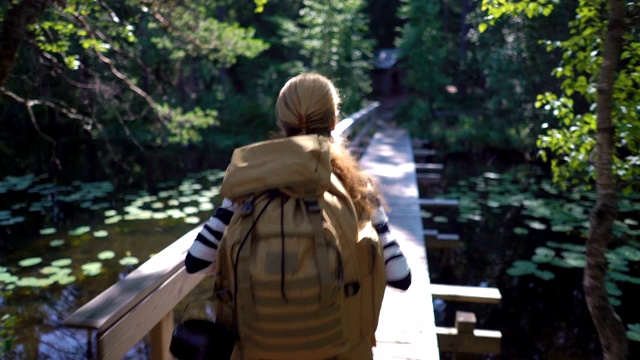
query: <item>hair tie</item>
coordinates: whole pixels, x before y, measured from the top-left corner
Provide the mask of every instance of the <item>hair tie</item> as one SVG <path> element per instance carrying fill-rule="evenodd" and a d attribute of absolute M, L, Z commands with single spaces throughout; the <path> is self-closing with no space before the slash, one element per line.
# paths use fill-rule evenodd
<path fill-rule="evenodd" d="M 307 128 L 307 115 L 305 114 L 301 116 L 300 121 L 300 128 L 302 129 L 303 133 L 306 132 Z"/>

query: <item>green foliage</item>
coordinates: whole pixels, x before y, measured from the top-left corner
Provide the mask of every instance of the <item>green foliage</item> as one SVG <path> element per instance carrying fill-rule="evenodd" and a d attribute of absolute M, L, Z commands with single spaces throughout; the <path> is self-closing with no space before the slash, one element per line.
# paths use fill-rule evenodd
<path fill-rule="evenodd" d="M 368 30 L 367 21 L 363 13 L 364 2 L 360 0 L 333 0 L 327 1 L 303 0 L 303 7 L 300 11 L 300 18 L 295 21 L 279 20 L 282 25 L 283 42 L 289 46 L 298 48 L 305 61 L 308 69 L 330 77 L 340 91 L 343 103 L 342 108 L 343 112 L 348 113 L 358 110 L 364 103 L 364 96 L 371 91 L 369 72 L 371 68 L 370 62 L 374 42 L 367 37 Z"/>
<path fill-rule="evenodd" d="M 535 147 L 535 139 L 541 130 L 540 125 L 549 121 L 550 116 L 542 113 L 534 105 L 535 96 L 540 90 L 554 86 L 555 79 L 549 79 L 548 74 L 557 63 L 555 54 L 546 55 L 544 47 L 536 41 L 541 34 L 559 36 L 567 32 L 565 19 L 560 16 L 552 16 L 542 19 L 530 19 L 524 15 L 514 19 L 506 18 L 489 28 L 479 5 L 476 9 L 471 2 L 466 10 L 453 3 L 442 3 L 419 0 L 407 0 L 400 14 L 406 21 L 398 44 L 403 50 L 408 82 L 418 98 L 410 103 L 415 109 L 402 113 L 398 118 L 411 129 L 413 134 L 437 141 L 448 151 L 478 151 L 485 148 L 512 149 L 522 153 L 531 152 Z M 477 27 L 484 23 L 481 34 Z"/>
<path fill-rule="evenodd" d="M 187 144 L 191 142 L 198 142 L 202 139 L 199 130 L 220 124 L 216 121 L 217 111 L 211 109 L 203 110 L 197 107 L 188 112 L 183 112 L 181 108 L 171 108 L 166 104 L 162 104 L 156 110 L 159 115 L 167 120 L 166 125 L 169 134 L 168 141 L 172 143 L 178 143 Z"/>
<path fill-rule="evenodd" d="M 565 185 L 591 182 L 594 176 L 593 155 L 595 146 L 597 85 L 602 59 L 604 36 L 607 25 L 607 0 L 589 1 L 581 0 L 576 10 L 574 19 L 569 22 L 569 38 L 560 41 L 546 40 L 541 42 L 549 52 L 562 52 L 562 59 L 551 73 L 562 82 L 556 92 L 549 91 L 537 96 L 535 106 L 552 114 L 558 121 L 557 125 L 542 124 L 547 131 L 538 138 L 537 144 L 541 149 L 540 154 L 543 159 L 551 162 L 555 180 Z M 632 180 L 640 174 L 638 153 L 640 149 L 640 122 L 638 117 L 640 106 L 640 44 L 638 23 L 629 21 L 624 37 L 621 65 L 616 77 L 613 94 L 614 105 L 612 117 L 615 128 L 616 150 L 614 154 L 613 172 L 629 192 Z M 503 15 L 516 16 L 524 11 L 528 17 L 551 14 L 552 2 L 542 0 L 512 3 L 485 0 L 482 7 L 488 12 L 487 23 L 493 23 Z M 640 5 L 632 2 L 626 4 L 630 13 L 635 12 Z"/>
<path fill-rule="evenodd" d="M 440 13 L 441 9 L 440 2 L 425 0 L 409 0 L 401 7 L 399 16 L 406 22 L 401 31 L 401 37 L 398 41 L 398 46 L 406 63 L 408 84 L 422 96 L 426 98 L 431 107 L 441 107 L 444 101 L 443 97 L 445 86 L 451 83 L 452 78 L 447 68 L 448 55 L 452 41 L 448 34 L 444 31 Z"/>

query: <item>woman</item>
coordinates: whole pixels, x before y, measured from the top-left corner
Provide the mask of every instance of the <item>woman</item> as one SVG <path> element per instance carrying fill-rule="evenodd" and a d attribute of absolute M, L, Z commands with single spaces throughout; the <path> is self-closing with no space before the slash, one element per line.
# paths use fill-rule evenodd
<path fill-rule="evenodd" d="M 372 178 L 361 170 L 357 162 L 342 145 L 331 140 L 331 132 L 338 121 L 339 95 L 331 81 L 319 74 L 305 73 L 290 79 L 281 90 L 276 105 L 276 114 L 283 138 L 249 145 L 235 150 L 220 192 L 235 201 L 225 199 L 197 236 L 185 259 L 186 268 L 189 273 L 216 270 L 216 321 L 236 330 L 240 338 L 234 345 L 232 359 L 303 359 L 371 360 L 377 325 L 386 284 L 406 290 L 411 282 L 411 274 L 405 258 L 390 233 L 381 200 Z M 379 234 L 377 242 L 368 219 Z M 236 201 L 244 203 L 239 211 Z"/>
<path fill-rule="evenodd" d="M 309 134 L 316 134 L 330 138 L 338 119 L 340 100 L 337 89 L 329 79 L 321 75 L 313 73 L 303 73 L 289 80 L 280 91 L 276 106 L 277 121 L 284 137 Z M 370 218 L 378 234 L 384 249 L 387 284 L 392 287 L 404 290 L 408 289 L 411 283 L 411 273 L 405 257 L 388 226 L 388 218 L 383 206 L 379 192 L 375 189 L 373 179 L 361 170 L 357 162 L 340 143 L 332 142 L 330 154 L 333 173 L 339 178 L 354 202 L 360 219 Z M 225 198 L 222 203 L 197 236 L 185 259 L 186 271 L 191 273 L 214 271 L 218 245 L 224 231 L 238 205 Z"/>

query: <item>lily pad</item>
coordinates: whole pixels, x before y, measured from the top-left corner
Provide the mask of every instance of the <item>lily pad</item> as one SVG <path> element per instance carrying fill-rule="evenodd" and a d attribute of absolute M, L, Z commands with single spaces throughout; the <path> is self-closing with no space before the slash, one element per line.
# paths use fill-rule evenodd
<path fill-rule="evenodd" d="M 71 275 L 58 275 L 51 278 L 51 279 L 57 282 L 61 285 L 67 285 L 72 283 L 76 281 L 77 280 L 75 276 Z"/>
<path fill-rule="evenodd" d="M 640 323 L 635 323 L 637 324 L 628 324 L 627 338 L 630 340 L 640 342 Z"/>
<path fill-rule="evenodd" d="M 63 267 L 71 265 L 72 261 L 72 259 L 70 258 L 62 258 L 51 262 L 51 265 L 54 266 L 59 267 Z"/>
<path fill-rule="evenodd" d="M 87 233 L 92 229 L 88 226 L 82 226 L 80 227 L 79 227 L 69 231 L 69 235 L 76 236 L 82 235 Z"/>
<path fill-rule="evenodd" d="M 507 269 L 507 273 L 512 276 L 520 276 L 524 275 L 533 274 L 537 269 L 537 265 L 531 261 L 523 260 L 518 260 L 513 263 L 511 268 Z"/>
<path fill-rule="evenodd" d="M 545 247 L 539 247 L 535 249 L 535 253 L 540 256 L 551 257 L 555 256 L 555 251 L 549 248 Z"/>
<path fill-rule="evenodd" d="M 65 242 L 65 240 L 61 239 L 56 239 L 51 241 L 50 240 L 49 245 L 52 247 L 58 247 L 62 246 Z"/>
<path fill-rule="evenodd" d="M 608 299 L 610 304 L 613 306 L 619 306 L 621 305 L 621 301 L 617 298 L 613 297 L 609 297 Z"/>
<path fill-rule="evenodd" d="M 81 267 L 84 275 L 89 276 L 95 276 L 99 274 L 101 272 L 102 268 L 102 263 L 100 262 L 90 262 L 82 265 Z"/>
<path fill-rule="evenodd" d="M 119 263 L 124 266 L 132 265 L 136 265 L 139 263 L 139 259 L 135 257 L 131 256 L 127 256 L 119 260 Z"/>
<path fill-rule="evenodd" d="M 435 216 L 433 219 L 434 222 L 439 223 L 448 223 L 448 218 L 444 216 Z"/>
<path fill-rule="evenodd" d="M 188 206 L 182 209 L 182 210 L 185 214 L 189 215 L 194 214 L 200 211 L 199 210 L 197 207 L 193 206 Z"/>
<path fill-rule="evenodd" d="M 185 224 L 186 223 L 191 224 L 197 224 L 200 222 L 200 218 L 197 216 L 189 216 L 184 219 Z"/>
<path fill-rule="evenodd" d="M 27 258 L 22 260 L 18 262 L 18 265 L 22 267 L 30 267 L 41 263 L 42 262 L 42 258 L 40 257 L 30 257 L 32 258 Z"/>
<path fill-rule="evenodd" d="M 51 266 L 45 266 L 39 270 L 40 273 L 44 275 L 49 275 L 57 273 L 60 269 L 59 267 Z"/>
<path fill-rule="evenodd" d="M 105 219 L 104 222 L 106 224 L 114 224 L 118 222 L 124 218 L 120 215 L 116 215 Z"/>
<path fill-rule="evenodd" d="M 20 278 L 9 273 L 0 273 L 0 282 L 4 282 L 5 284 L 14 283 L 18 281 L 19 279 Z"/>
<path fill-rule="evenodd" d="M 530 227 L 537 230 L 544 230 L 548 227 L 545 224 L 538 221 L 528 221 L 527 224 Z"/>
<path fill-rule="evenodd" d="M 521 227 L 514 227 L 512 230 L 515 234 L 520 235 L 525 235 L 529 234 L 529 230 L 525 228 Z"/>
<path fill-rule="evenodd" d="M 97 255 L 98 259 L 102 260 L 106 260 L 111 259 L 115 257 L 115 252 L 110 250 L 106 250 L 101 252 Z"/>
<path fill-rule="evenodd" d="M 112 209 L 111 210 L 107 210 L 104 212 L 104 216 L 107 217 L 112 217 L 116 215 L 117 215 L 117 211 Z"/>
<path fill-rule="evenodd" d="M 48 279 L 45 279 L 33 277 L 24 277 L 19 280 L 15 283 L 17 286 L 24 287 L 46 287 L 52 284 L 52 281 Z"/>
<path fill-rule="evenodd" d="M 555 274 L 553 272 L 546 270 L 536 270 L 533 274 L 541 279 L 547 281 L 552 279 L 555 278 Z"/>
<path fill-rule="evenodd" d="M 49 228 L 44 228 L 39 231 L 41 235 L 50 235 L 56 233 L 57 229 L 53 227 L 47 227 Z"/>
<path fill-rule="evenodd" d="M 610 296 L 620 296 L 622 295 L 622 291 L 619 288 L 615 283 L 610 281 L 606 281 L 605 284 L 605 288 Z"/>
<path fill-rule="evenodd" d="M 569 225 L 563 225 L 557 224 L 551 226 L 551 231 L 556 232 L 569 232 L 573 230 L 573 226 Z"/>
<path fill-rule="evenodd" d="M 214 209 L 214 205 L 212 203 L 208 202 L 203 202 L 205 203 L 200 203 L 198 207 L 200 211 L 209 211 Z"/>
<path fill-rule="evenodd" d="M 108 231 L 104 230 L 98 230 L 93 232 L 93 236 L 99 238 L 107 237 L 109 235 Z"/>
<path fill-rule="evenodd" d="M 574 267 L 565 259 L 563 259 L 555 257 L 551 259 L 550 264 L 556 266 L 564 268 L 569 268 Z"/>
<path fill-rule="evenodd" d="M 434 215 L 430 212 L 422 210 L 421 213 L 421 217 L 424 218 L 430 218 Z"/>
<path fill-rule="evenodd" d="M 635 248 L 627 245 L 623 245 L 623 246 L 617 248 L 613 251 L 621 255 L 624 258 L 630 261 L 640 261 L 640 249 Z"/>

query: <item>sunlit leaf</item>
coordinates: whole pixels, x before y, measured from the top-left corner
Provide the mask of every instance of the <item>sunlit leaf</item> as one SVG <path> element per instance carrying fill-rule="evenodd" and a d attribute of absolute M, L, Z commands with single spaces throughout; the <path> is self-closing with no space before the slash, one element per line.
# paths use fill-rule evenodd
<path fill-rule="evenodd" d="M 62 246 L 65 242 L 65 240 L 61 239 L 56 239 L 51 241 L 50 240 L 49 245 L 52 247 L 57 247 Z"/>
<path fill-rule="evenodd" d="M 555 278 L 555 274 L 553 272 L 546 270 L 536 270 L 533 274 L 541 279 L 547 281 L 552 279 Z"/>
<path fill-rule="evenodd" d="M 138 258 L 131 256 L 127 256 L 119 260 L 119 263 L 124 266 L 133 265 L 137 265 L 139 262 Z"/>
<path fill-rule="evenodd" d="M 93 232 L 93 236 L 99 238 L 107 237 L 109 235 L 108 231 L 104 230 L 98 230 Z"/>
<path fill-rule="evenodd" d="M 72 263 L 72 259 L 68 258 L 62 258 L 51 262 L 51 266 L 62 267 L 68 266 Z"/>
<path fill-rule="evenodd" d="M 515 234 L 520 235 L 525 235 L 529 233 L 529 230 L 525 228 L 521 227 L 514 227 L 512 230 Z"/>
<path fill-rule="evenodd" d="M 82 226 L 80 227 L 79 227 L 69 231 L 69 235 L 76 236 L 82 235 L 87 233 L 92 229 L 88 226 Z"/>
<path fill-rule="evenodd" d="M 57 229 L 53 227 L 47 227 L 49 228 L 44 228 L 39 231 L 41 235 L 50 235 L 56 233 Z"/>
<path fill-rule="evenodd" d="M 198 224 L 200 222 L 200 218 L 196 216 L 189 216 L 184 219 L 184 222 L 190 224 Z"/>
<path fill-rule="evenodd" d="M 102 269 L 102 263 L 100 262 L 90 262 L 82 265 L 81 268 L 83 272 L 84 275 L 89 276 L 94 276 L 99 275 Z"/>
<path fill-rule="evenodd" d="M 22 260 L 18 262 L 18 265 L 22 267 L 28 267 L 36 265 L 41 263 L 42 262 L 42 258 L 40 257 L 30 257 L 32 258 L 27 258 Z"/>
<path fill-rule="evenodd" d="M 106 250 L 101 252 L 97 255 L 98 259 L 103 260 L 111 259 L 115 257 L 115 252 L 110 250 Z"/>

